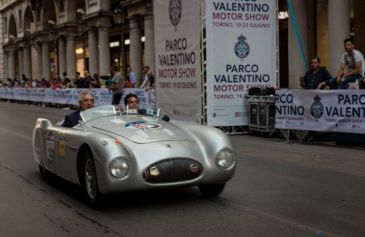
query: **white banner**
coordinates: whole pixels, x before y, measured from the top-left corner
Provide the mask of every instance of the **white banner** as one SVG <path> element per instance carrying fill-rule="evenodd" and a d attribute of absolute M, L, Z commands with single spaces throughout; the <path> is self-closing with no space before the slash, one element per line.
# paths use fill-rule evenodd
<path fill-rule="evenodd" d="M 365 134 L 365 90 L 292 90 L 282 89 L 276 91 L 276 110 L 275 127 L 279 129 L 292 129 L 301 130 L 324 131 L 340 132 L 359 133 Z"/>
<path fill-rule="evenodd" d="M 0 87 L 0 98 L 3 99 L 20 100 L 37 102 L 63 104 L 76 105 L 80 104 L 78 102 L 79 94 L 84 91 L 89 89 L 65 89 L 37 88 L 14 88 Z M 123 96 L 121 100 L 120 104 L 124 109 L 124 97 L 129 94 L 133 93 L 137 95 L 140 101 L 140 108 L 155 108 L 156 101 L 155 100 L 155 91 L 153 90 L 146 91 L 142 89 L 134 88 L 128 88 L 123 90 Z M 95 97 L 95 106 L 106 105 L 111 104 L 112 97 L 111 92 L 107 89 L 91 89 Z"/>
<path fill-rule="evenodd" d="M 161 108 L 164 113 L 169 115 L 172 119 L 187 121 L 195 121 L 200 122 L 202 109 L 201 102 L 201 68 L 200 45 L 201 23 L 201 3 L 197 0 L 154 0 L 154 15 L 155 49 L 156 74 L 157 106 Z"/>
<path fill-rule="evenodd" d="M 221 0 L 206 0 L 206 19 L 207 67 L 207 115 L 208 125 L 217 126 L 225 126 L 248 125 L 248 112 L 245 105 L 246 101 L 245 96 L 251 87 L 276 87 L 277 81 L 277 1 L 273 0 L 259 0 L 243 1 Z"/>

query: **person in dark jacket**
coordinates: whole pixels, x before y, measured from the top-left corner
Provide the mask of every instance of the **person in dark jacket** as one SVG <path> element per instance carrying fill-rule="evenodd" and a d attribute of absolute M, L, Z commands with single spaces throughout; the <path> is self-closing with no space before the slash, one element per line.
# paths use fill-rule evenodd
<path fill-rule="evenodd" d="M 79 109 L 65 116 L 64 123 L 63 121 L 62 127 L 66 127 L 70 128 L 73 127 L 78 124 L 81 119 L 80 112 L 94 107 L 94 94 L 89 91 L 85 91 L 79 94 Z"/>
<path fill-rule="evenodd" d="M 324 68 L 320 67 L 320 59 L 317 55 L 311 59 L 310 71 L 309 69 L 306 73 L 305 76 L 300 78 L 300 85 L 305 89 L 321 89 L 326 81 L 330 80 L 332 78 L 329 72 Z"/>

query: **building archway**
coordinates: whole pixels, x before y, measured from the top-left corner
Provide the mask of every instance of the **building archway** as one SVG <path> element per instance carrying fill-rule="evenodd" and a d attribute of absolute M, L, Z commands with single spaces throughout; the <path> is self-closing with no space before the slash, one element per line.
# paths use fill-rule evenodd
<path fill-rule="evenodd" d="M 8 30 L 9 40 L 12 40 L 16 38 L 17 36 L 17 28 L 15 18 L 13 14 L 12 14 L 9 19 L 9 23 Z"/>
<path fill-rule="evenodd" d="M 24 34 L 27 35 L 34 32 L 35 29 L 31 29 L 34 28 L 34 17 L 30 6 L 28 6 L 25 11 L 23 20 L 24 24 L 23 23 L 24 29 Z"/>
<path fill-rule="evenodd" d="M 58 12 L 56 11 L 56 7 L 53 0 L 49 0 L 51 1 L 44 1 L 43 4 L 43 18 L 42 26 L 43 24 L 43 29 L 48 29 L 53 28 L 56 23 L 57 25 Z"/>

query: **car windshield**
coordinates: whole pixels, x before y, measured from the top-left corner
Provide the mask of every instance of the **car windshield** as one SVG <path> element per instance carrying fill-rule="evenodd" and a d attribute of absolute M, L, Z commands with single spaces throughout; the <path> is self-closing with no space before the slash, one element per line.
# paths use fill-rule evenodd
<path fill-rule="evenodd" d="M 117 110 L 116 110 L 115 106 L 111 105 L 103 105 L 105 106 L 100 106 L 80 112 L 80 115 L 83 121 L 86 122 L 94 119 L 117 114 Z"/>

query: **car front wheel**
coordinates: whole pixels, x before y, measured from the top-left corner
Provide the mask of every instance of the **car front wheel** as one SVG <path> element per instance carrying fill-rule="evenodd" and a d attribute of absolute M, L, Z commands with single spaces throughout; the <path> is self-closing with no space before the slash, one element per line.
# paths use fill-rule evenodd
<path fill-rule="evenodd" d="M 207 197 L 214 197 L 220 194 L 224 190 L 225 184 L 225 183 L 221 184 L 212 184 L 200 185 L 199 188 L 202 195 L 202 196 Z"/>
<path fill-rule="evenodd" d="M 98 207 L 101 203 L 102 195 L 99 191 L 98 187 L 96 171 L 94 161 L 92 155 L 90 151 L 86 151 L 83 157 L 83 186 L 87 202 L 93 207 Z"/>
<path fill-rule="evenodd" d="M 49 171 L 45 168 L 43 166 L 39 165 L 39 170 L 43 180 L 47 181 L 49 179 L 51 174 L 50 175 L 50 171 Z"/>

